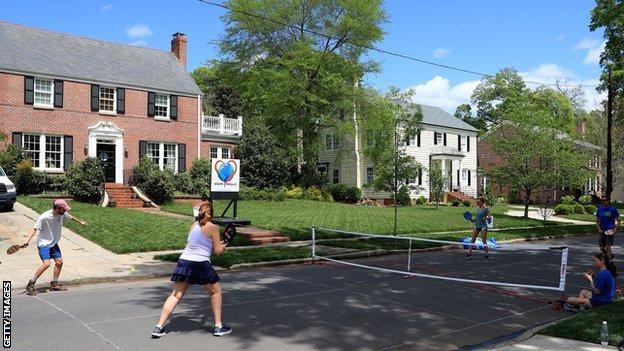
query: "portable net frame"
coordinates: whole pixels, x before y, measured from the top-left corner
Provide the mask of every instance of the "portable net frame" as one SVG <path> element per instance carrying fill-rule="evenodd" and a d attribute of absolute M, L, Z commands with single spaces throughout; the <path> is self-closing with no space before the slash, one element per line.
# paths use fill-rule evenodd
<path fill-rule="evenodd" d="M 486 245 L 423 238 L 370 234 L 323 228 L 312 228 L 312 258 L 351 266 L 410 276 L 470 283 L 523 288 L 552 290 L 561 292 L 565 291 L 568 251 L 567 246 L 554 246 L 531 244 L 495 244 L 488 247 L 489 260 L 485 260 L 484 249 Z M 473 246 L 472 257 L 468 260 L 466 256 L 469 246 Z"/>

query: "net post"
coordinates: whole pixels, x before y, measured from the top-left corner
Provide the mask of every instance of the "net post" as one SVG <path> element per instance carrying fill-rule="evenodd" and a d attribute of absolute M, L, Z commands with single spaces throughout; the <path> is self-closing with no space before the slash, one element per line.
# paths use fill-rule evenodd
<path fill-rule="evenodd" d="M 314 225 L 312 228 L 312 264 L 316 263 L 315 262 L 316 254 L 316 228 Z"/>
<path fill-rule="evenodd" d="M 411 270 L 411 259 L 412 243 L 412 239 L 410 239 L 409 242 L 408 254 L 407 267 L 407 272 L 410 272 Z"/>
<path fill-rule="evenodd" d="M 566 247 L 562 249 L 561 263 L 560 270 L 560 278 L 559 289 L 562 293 L 563 294 L 565 293 L 566 277 L 567 273 L 568 251 L 568 247 Z"/>

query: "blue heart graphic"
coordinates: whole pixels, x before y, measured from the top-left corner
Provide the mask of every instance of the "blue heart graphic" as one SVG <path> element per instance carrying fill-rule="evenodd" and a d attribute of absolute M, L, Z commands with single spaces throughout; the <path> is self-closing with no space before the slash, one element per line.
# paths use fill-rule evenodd
<path fill-rule="evenodd" d="M 224 182 L 228 180 L 232 174 L 233 174 L 234 170 L 233 166 L 229 163 L 225 163 L 221 165 L 220 166 L 217 172 L 219 179 Z"/>

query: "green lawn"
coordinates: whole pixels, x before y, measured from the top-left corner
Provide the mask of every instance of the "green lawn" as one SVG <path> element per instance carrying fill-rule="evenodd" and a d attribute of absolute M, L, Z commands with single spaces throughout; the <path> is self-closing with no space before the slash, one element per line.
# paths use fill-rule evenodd
<path fill-rule="evenodd" d="M 311 249 L 308 247 L 262 247 L 233 250 L 227 250 L 220 256 L 213 256 L 211 260 L 213 265 L 228 268 L 235 264 L 244 263 L 265 262 L 292 259 L 305 258 L 311 257 Z M 174 254 L 158 255 L 153 258 L 165 261 L 176 262 L 180 255 L 178 252 Z"/>
<path fill-rule="evenodd" d="M 594 223 L 596 220 L 596 216 L 593 214 L 571 214 L 569 215 L 560 215 L 556 216 L 559 217 L 577 220 L 584 221 L 586 221 Z"/>
<path fill-rule="evenodd" d="M 261 228 L 277 230 L 295 240 L 310 238 L 310 230 L 312 226 L 332 228 L 380 234 L 391 234 L 393 227 L 393 208 L 385 207 L 368 207 L 337 203 L 288 199 L 282 202 L 252 201 L 239 201 L 238 206 L 238 217 L 251 220 L 252 226 Z M 465 207 L 441 207 L 437 209 L 433 206 L 398 208 L 398 234 L 420 234 L 445 231 L 471 230 L 471 224 L 462 218 L 462 213 L 469 209 Z M 504 215 L 507 210 L 506 206 L 501 205 L 492 208 L 496 228 L 523 227 L 542 227 L 542 222 L 537 220 L 517 218 Z M 188 215 L 192 214 L 192 203 L 186 202 L 177 202 L 163 206 L 162 210 Z M 220 215 L 227 204 L 225 201 L 216 201 L 215 216 Z"/>
<path fill-rule="evenodd" d="M 123 253 L 168 250 L 184 248 L 192 219 L 179 219 L 125 209 L 117 208 L 103 208 L 99 206 L 69 200 L 72 209 L 70 213 L 86 221 L 88 225 L 84 227 L 74 222 L 66 222 L 65 226 L 80 235 L 115 253 Z M 51 209 L 51 199 L 18 196 L 18 201 L 39 213 Z M 248 244 L 243 238 L 237 237 L 234 244 L 243 245 Z"/>
<path fill-rule="evenodd" d="M 609 329 L 610 341 L 610 345 L 618 345 L 624 338 L 624 301 L 620 301 L 600 308 L 587 310 L 568 319 L 559 322 L 541 331 L 540 334 L 584 341 L 595 343 L 600 343 L 600 329 L 603 321 L 607 321 Z"/>

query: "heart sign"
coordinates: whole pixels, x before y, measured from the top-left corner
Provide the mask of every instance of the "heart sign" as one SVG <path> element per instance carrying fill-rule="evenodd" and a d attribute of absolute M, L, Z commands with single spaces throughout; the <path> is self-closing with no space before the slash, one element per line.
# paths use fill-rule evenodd
<path fill-rule="evenodd" d="M 215 162 L 214 168 L 217 173 L 218 178 L 222 181 L 226 183 L 232 180 L 237 171 L 237 167 L 236 163 L 232 160 L 228 160 L 227 162 L 221 161 L 223 160 L 219 160 Z"/>

